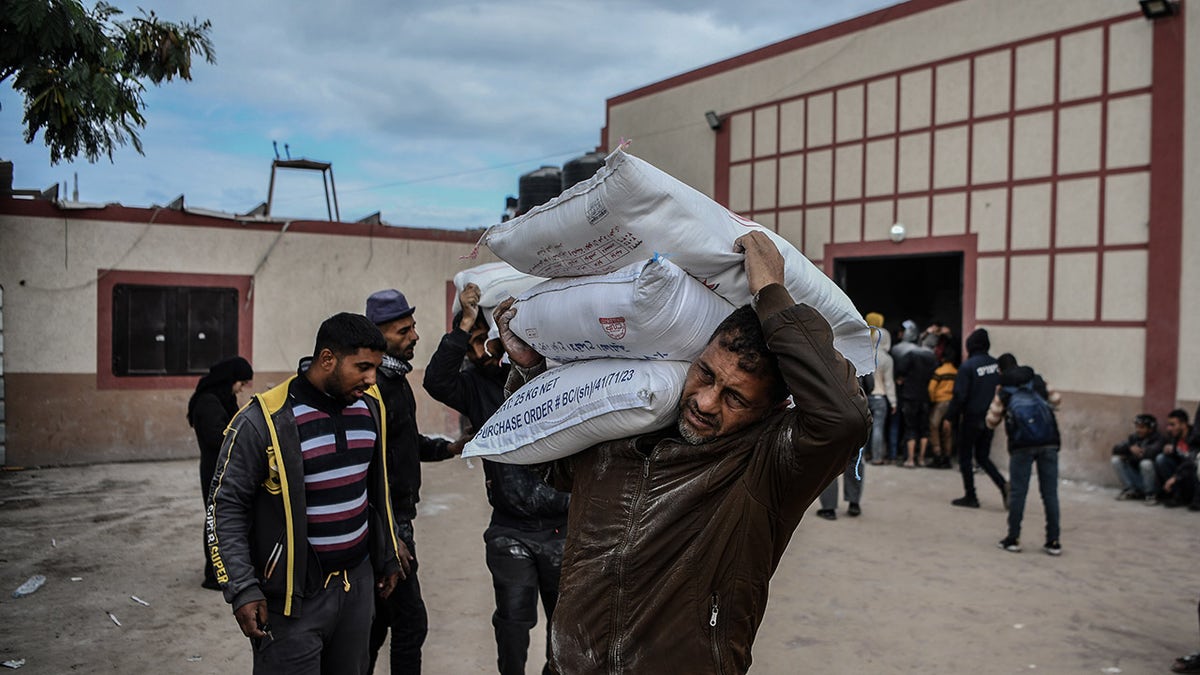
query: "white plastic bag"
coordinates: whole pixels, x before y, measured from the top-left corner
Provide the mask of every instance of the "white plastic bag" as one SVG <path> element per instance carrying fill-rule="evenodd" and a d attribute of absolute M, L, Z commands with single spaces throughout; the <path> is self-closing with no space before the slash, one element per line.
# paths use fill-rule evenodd
<path fill-rule="evenodd" d="M 702 352 L 713 331 L 736 308 L 666 259 L 655 258 L 633 264 L 604 275 L 551 279 L 535 286 L 519 295 L 511 325 L 515 333 L 542 355 L 561 362 L 608 357 L 634 359 L 691 361 Z"/>
<path fill-rule="evenodd" d="M 661 254 L 737 306 L 748 303 L 751 299 L 742 265 L 743 255 L 733 251 L 733 241 L 754 228 L 765 232 L 776 244 L 785 260 L 785 285 L 795 301 L 812 306 L 826 318 L 834 332 L 834 345 L 863 375 L 874 370 L 874 351 L 867 325 L 846 294 L 781 235 L 736 215 L 706 196 L 647 163 L 618 149 L 606 157 L 606 164 L 595 175 L 518 218 L 490 227 L 482 241 L 498 256 L 522 272 L 545 277 L 582 276 L 608 273 L 639 259 Z"/>
<path fill-rule="evenodd" d="M 602 442 L 655 431 L 675 422 L 684 381 L 690 364 L 676 361 L 639 361 L 624 359 L 598 359 L 573 362 L 547 371 L 527 383 L 510 397 L 488 420 L 465 447 L 463 457 L 485 457 L 491 460 L 515 464 L 533 464 L 560 459 Z"/>

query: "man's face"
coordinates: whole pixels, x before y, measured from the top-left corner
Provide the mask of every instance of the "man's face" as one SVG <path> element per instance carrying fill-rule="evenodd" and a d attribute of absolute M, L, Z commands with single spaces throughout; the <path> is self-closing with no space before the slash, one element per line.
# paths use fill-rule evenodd
<path fill-rule="evenodd" d="M 493 376 L 502 372 L 501 359 L 503 352 L 503 346 L 499 339 L 488 340 L 488 329 L 486 325 L 476 325 L 469 334 L 467 356 L 476 369 L 488 376 Z"/>
<path fill-rule="evenodd" d="M 1135 424 L 1135 432 L 1138 438 L 1145 438 L 1149 435 L 1150 431 L 1150 427 L 1147 425 L 1139 424 Z"/>
<path fill-rule="evenodd" d="M 1166 430 L 1169 438 L 1177 440 L 1182 437 L 1185 430 L 1184 424 L 1178 419 L 1174 417 L 1168 417 L 1166 423 Z"/>
<path fill-rule="evenodd" d="M 340 357 L 327 350 L 323 350 L 319 358 L 324 378 L 321 387 L 325 393 L 342 403 L 348 405 L 362 398 L 366 390 L 375 384 L 377 369 L 382 360 L 382 353 L 361 347 L 357 352 Z"/>
<path fill-rule="evenodd" d="M 410 361 L 414 358 L 415 345 L 419 339 L 415 326 L 415 319 L 413 315 L 394 320 L 379 326 L 388 345 L 387 350 L 388 355 L 404 361 Z"/>
<path fill-rule="evenodd" d="M 687 443 L 695 445 L 735 433 L 757 422 L 778 406 L 770 400 L 770 379 L 765 376 L 746 372 L 738 367 L 738 356 L 723 348 L 714 339 L 690 367 L 684 385 L 679 409 L 678 430 Z"/>

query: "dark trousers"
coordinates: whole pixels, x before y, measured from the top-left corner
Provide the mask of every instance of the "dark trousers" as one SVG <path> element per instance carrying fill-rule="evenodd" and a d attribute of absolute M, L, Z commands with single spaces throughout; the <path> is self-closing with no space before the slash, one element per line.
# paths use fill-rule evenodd
<path fill-rule="evenodd" d="M 281 608 L 268 606 L 271 637 L 251 641 L 254 651 L 254 675 L 364 675 L 368 673 L 367 636 L 373 615 L 374 575 L 370 561 L 364 561 L 352 569 L 332 576 L 323 590 L 304 599 L 300 617 L 286 617 L 272 610 Z"/>
<path fill-rule="evenodd" d="M 564 528 L 528 532 L 509 527 L 494 525 L 485 530 L 486 562 L 492 575 L 496 605 L 493 620 L 498 656 L 498 672 L 502 675 L 524 675 L 530 631 L 537 623 L 537 602 L 540 597 L 547 619 L 547 630 L 556 605 L 565 534 Z M 547 633 L 547 662 L 550 654 L 550 641 Z M 551 674 L 548 664 L 541 669 L 544 674 Z"/>
<path fill-rule="evenodd" d="M 982 418 L 978 419 L 964 417 L 959 430 L 958 446 L 960 467 L 964 489 L 964 497 L 977 498 L 975 487 L 972 459 L 980 466 L 1003 493 L 1007 482 L 990 458 L 990 450 L 994 432 L 987 427 Z"/>
<path fill-rule="evenodd" d="M 1033 467 L 1036 465 L 1039 491 L 1042 501 L 1045 514 L 1045 539 L 1047 543 L 1058 540 L 1060 533 L 1060 509 L 1057 490 L 1058 482 L 1058 447 L 1050 446 L 1014 449 L 1010 453 L 1009 471 L 1011 483 L 1011 493 L 1008 520 L 1008 537 L 1015 540 L 1019 539 L 1025 503 Z"/>
<path fill-rule="evenodd" d="M 411 569 L 406 579 L 400 581 L 387 599 L 375 598 L 376 616 L 370 628 L 369 652 L 370 672 L 373 672 L 379 651 L 391 628 L 390 661 L 390 671 L 393 675 L 406 674 L 419 674 L 421 670 L 421 649 L 428 631 L 427 611 L 423 601 L 417 576 L 418 565 L 411 521 L 400 521 L 397 526 L 401 537 L 412 555 Z"/>

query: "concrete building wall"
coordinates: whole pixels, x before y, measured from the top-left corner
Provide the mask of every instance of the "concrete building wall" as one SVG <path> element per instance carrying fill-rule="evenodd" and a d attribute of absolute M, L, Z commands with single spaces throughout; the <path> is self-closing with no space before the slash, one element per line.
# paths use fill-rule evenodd
<path fill-rule="evenodd" d="M 139 283 L 214 278 L 242 283 L 238 299 L 248 307 L 249 326 L 242 326 L 242 343 L 256 371 L 254 391 L 262 391 L 290 376 L 300 357 L 311 353 L 317 327 L 324 318 L 340 311 L 364 312 L 366 296 L 381 288 L 400 288 L 416 308 L 419 334 L 413 374 L 423 432 L 456 434 L 457 417 L 424 395 L 419 385 L 424 369 L 448 323 L 448 285 L 456 271 L 496 259 L 484 250 L 476 261 L 458 259 L 471 251 L 478 233 L 419 231 L 353 224 L 315 223 L 239 225 L 222 219 L 136 209 L 114 209 L 87 213 L 13 202 L 0 206 L 0 285 L 6 290 L 4 310 L 8 465 L 31 465 L 195 456 L 195 440 L 183 414 L 197 377 L 113 377 L 110 367 L 110 297 L 113 278 Z"/>
<path fill-rule="evenodd" d="M 1200 400 L 1200 340 L 1190 338 L 1200 334 L 1200 238 L 1200 87 L 1188 86 L 1184 92 L 1186 129 L 1182 141 L 1184 150 L 1182 259 L 1186 261 L 1181 270 L 1180 283 L 1180 346 L 1178 376 L 1180 398 L 1189 401 Z M 1185 82 L 1195 82 L 1200 73 L 1200 12 L 1196 6 L 1189 4 L 1184 16 L 1186 31 L 1186 57 L 1183 63 Z M 1189 412 L 1196 412 L 1195 406 L 1188 408 Z"/>
<path fill-rule="evenodd" d="M 1105 482 L 1113 480 L 1106 459 L 1113 439 L 1128 433 L 1130 418 L 1148 404 L 1161 418 L 1175 404 L 1194 409 L 1200 386 L 1193 372 L 1200 346 L 1183 338 L 1200 323 L 1192 312 L 1200 293 L 1200 236 L 1190 218 L 1196 211 L 1196 143 L 1191 112 L 1200 100 L 1189 88 L 1182 109 L 1173 109 L 1187 79 L 1180 71 L 1198 58 L 1182 46 L 1200 24 L 1185 8 L 1184 17 L 1149 22 L 1133 3 L 1069 1 L 1036 8 L 1000 0 L 913 0 L 611 98 L 606 139 L 633 138 L 631 151 L 785 237 L 832 275 L 835 258 L 908 255 L 933 250 L 959 251 L 965 255 L 963 334 L 980 325 L 990 329 L 994 354 L 1011 350 L 1070 395 L 1061 415 L 1065 433 L 1063 464 L 1067 475 Z M 908 238 L 895 246 L 887 240 L 893 223 L 903 223 Z M 721 130 L 711 130 L 702 116 L 709 109 L 723 116 Z M 1181 133 L 1187 140 L 1180 172 L 1174 170 Z M 1182 201 L 1182 227 L 1170 209 Z"/>

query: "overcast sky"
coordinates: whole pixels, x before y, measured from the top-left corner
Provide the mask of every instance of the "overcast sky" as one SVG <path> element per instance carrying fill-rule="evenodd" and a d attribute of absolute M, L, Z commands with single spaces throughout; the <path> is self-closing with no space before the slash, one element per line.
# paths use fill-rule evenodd
<path fill-rule="evenodd" d="M 126 145 L 109 161 L 52 165 L 40 135 L 29 147 L 22 142 L 22 101 L 7 84 L 0 87 L 0 157 L 15 162 L 15 188 L 40 188 L 67 181 L 69 197 L 77 171 L 80 201 L 141 205 L 164 204 L 184 193 L 188 207 L 246 212 L 267 198 L 273 139 L 293 156 L 332 162 L 342 220 L 353 221 L 379 210 L 389 224 L 454 229 L 488 226 L 499 220 L 506 195 L 517 195 L 517 177 L 544 164 L 559 165 L 595 148 L 604 122 L 606 99 L 665 78 L 889 5 L 895 0 L 801 0 L 785 3 L 762 0 L 680 0 L 616 1 L 514 0 L 503 2 L 352 0 L 314 2 L 310 0 L 210 0 L 202 4 L 177 0 L 108 0 L 133 15 L 140 5 L 168 20 L 211 19 L 217 65 L 195 64 L 193 82 L 175 82 L 146 91 L 145 157 Z M 326 205 L 319 173 L 282 172 L 277 176 L 274 215 L 324 218 Z"/>

